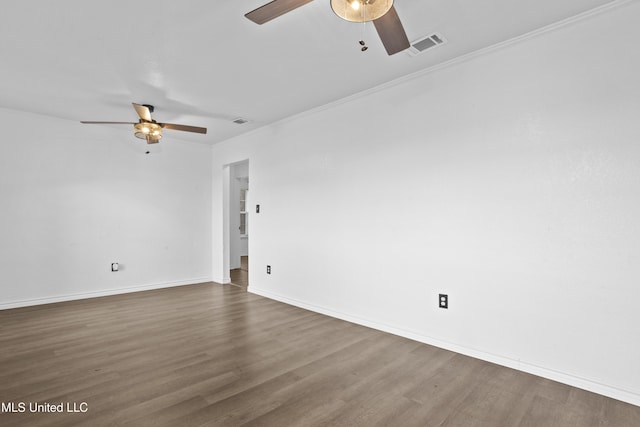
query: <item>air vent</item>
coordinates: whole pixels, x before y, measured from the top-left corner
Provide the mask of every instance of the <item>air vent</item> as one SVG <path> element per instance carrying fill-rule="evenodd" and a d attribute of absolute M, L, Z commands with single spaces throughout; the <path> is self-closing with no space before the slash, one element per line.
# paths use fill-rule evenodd
<path fill-rule="evenodd" d="M 446 43 L 446 41 L 439 33 L 434 33 L 434 34 L 418 39 L 412 42 L 410 47 L 408 51 L 412 55 L 416 55 L 433 48 Z"/>
<path fill-rule="evenodd" d="M 248 120 L 243 118 L 237 118 L 233 120 L 233 123 L 240 124 L 244 124 L 248 122 Z"/>

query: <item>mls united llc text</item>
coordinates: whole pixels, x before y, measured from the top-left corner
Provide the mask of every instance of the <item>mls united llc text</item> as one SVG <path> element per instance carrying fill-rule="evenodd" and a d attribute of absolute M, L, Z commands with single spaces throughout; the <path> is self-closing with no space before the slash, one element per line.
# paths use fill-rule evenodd
<path fill-rule="evenodd" d="M 1 402 L 1 413 L 23 413 L 27 412 L 34 413 L 86 413 L 88 410 L 88 404 L 85 402 L 70 402 L 50 403 L 46 402 L 42 403 L 32 402 Z"/>

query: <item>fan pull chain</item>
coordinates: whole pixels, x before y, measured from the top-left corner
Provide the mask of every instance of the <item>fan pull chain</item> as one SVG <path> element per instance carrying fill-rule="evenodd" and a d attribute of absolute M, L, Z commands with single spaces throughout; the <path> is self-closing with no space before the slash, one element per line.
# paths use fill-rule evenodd
<path fill-rule="evenodd" d="M 361 48 L 362 53 L 368 49 L 364 40 L 366 22 L 365 19 L 365 12 L 366 8 L 364 4 L 362 6 L 362 35 L 360 40 L 359 41 Z"/>

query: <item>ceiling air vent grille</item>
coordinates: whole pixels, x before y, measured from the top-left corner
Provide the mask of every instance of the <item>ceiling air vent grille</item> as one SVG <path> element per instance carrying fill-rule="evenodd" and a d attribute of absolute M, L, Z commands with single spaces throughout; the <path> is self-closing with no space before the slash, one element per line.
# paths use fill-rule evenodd
<path fill-rule="evenodd" d="M 434 33 L 434 34 L 421 38 L 412 42 L 408 52 L 413 55 L 416 55 L 430 49 L 446 43 L 446 41 L 439 33 Z"/>

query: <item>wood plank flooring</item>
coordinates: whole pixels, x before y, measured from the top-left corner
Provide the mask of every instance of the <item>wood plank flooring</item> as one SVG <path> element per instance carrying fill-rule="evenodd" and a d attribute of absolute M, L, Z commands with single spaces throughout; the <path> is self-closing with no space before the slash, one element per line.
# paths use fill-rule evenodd
<path fill-rule="evenodd" d="M 241 256 L 241 267 L 239 268 L 230 270 L 231 284 L 239 286 L 245 288 L 247 288 L 249 284 L 248 281 L 248 256 Z"/>
<path fill-rule="evenodd" d="M 352 426 L 640 426 L 640 408 L 565 385 L 266 299 L 233 286 L 206 283 L 195 285 L 100 298 L 0 311 L 0 402 L 26 402 L 25 413 L 0 413 L 1 426 Z M 86 412 L 30 413 L 29 402 L 79 405 L 86 401 Z"/>

